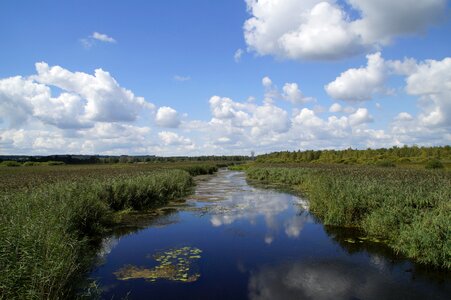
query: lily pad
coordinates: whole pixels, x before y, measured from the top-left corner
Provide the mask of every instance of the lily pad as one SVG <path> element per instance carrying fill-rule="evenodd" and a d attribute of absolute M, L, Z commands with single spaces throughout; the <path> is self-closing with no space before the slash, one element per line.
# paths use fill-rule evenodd
<path fill-rule="evenodd" d="M 152 268 L 139 267 L 130 265 L 125 266 L 113 274 L 120 280 L 140 279 L 139 278 L 145 279 L 150 282 L 154 282 L 158 279 L 165 279 L 174 281 L 189 282 L 195 282 L 200 276 L 199 272 L 190 274 L 191 267 L 194 261 L 201 258 L 200 254 L 202 250 L 186 246 L 182 248 L 175 248 L 157 253 L 151 256 L 151 257 L 160 264 Z"/>

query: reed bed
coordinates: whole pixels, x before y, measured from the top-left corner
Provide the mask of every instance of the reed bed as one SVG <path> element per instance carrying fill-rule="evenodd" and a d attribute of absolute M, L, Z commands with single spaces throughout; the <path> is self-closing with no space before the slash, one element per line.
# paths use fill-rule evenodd
<path fill-rule="evenodd" d="M 79 282 L 92 265 L 95 254 L 95 241 L 109 230 L 114 224 L 117 212 L 125 210 L 145 210 L 164 205 L 169 201 L 181 198 L 191 193 L 194 183 L 192 175 L 207 174 L 217 170 L 215 165 L 202 164 L 193 166 L 178 165 L 182 170 L 166 166 L 151 169 L 147 168 L 138 172 L 136 168 L 118 170 L 114 168 L 100 169 L 87 167 L 69 168 L 65 166 L 57 166 L 65 169 L 63 178 L 58 177 L 60 170 L 52 168 L 35 169 L 31 176 L 23 176 L 21 184 L 4 186 L 0 200 L 0 299 L 66 299 L 76 297 Z"/>
<path fill-rule="evenodd" d="M 293 168 L 269 166 L 256 166 L 246 169 L 248 179 L 271 183 L 288 185 L 307 196 L 310 204 L 310 209 L 324 224 L 348 227 L 358 227 L 370 235 L 386 241 L 388 245 L 396 251 L 421 263 L 436 267 L 451 269 L 451 173 L 443 170 L 418 170 L 398 168 L 382 168 L 365 166 L 309 165 L 302 167 Z"/>

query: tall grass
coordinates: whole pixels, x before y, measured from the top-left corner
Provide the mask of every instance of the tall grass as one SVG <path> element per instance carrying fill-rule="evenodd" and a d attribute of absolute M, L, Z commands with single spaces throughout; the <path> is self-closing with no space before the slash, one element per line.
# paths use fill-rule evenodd
<path fill-rule="evenodd" d="M 189 193 L 194 184 L 192 178 L 188 172 L 181 170 L 163 170 L 150 173 L 116 177 L 87 181 L 69 181 L 57 182 L 51 185 L 41 185 L 32 189 L 3 193 L 0 202 L 0 299 L 65 299 L 74 297 L 78 281 L 91 264 L 93 256 L 91 242 L 97 237 L 108 230 L 109 226 L 113 224 L 115 211 L 129 208 L 141 210 L 161 205 L 171 200 L 179 198 Z"/>
<path fill-rule="evenodd" d="M 368 234 L 387 241 L 387 244 L 395 250 L 421 263 L 451 269 L 451 177 L 449 172 L 390 168 L 337 166 L 313 166 L 300 168 L 254 167 L 247 170 L 248 178 L 261 181 L 290 185 L 299 191 L 305 193 L 309 201 L 311 210 L 325 225 L 333 225 L 355 227 L 361 228 Z"/>

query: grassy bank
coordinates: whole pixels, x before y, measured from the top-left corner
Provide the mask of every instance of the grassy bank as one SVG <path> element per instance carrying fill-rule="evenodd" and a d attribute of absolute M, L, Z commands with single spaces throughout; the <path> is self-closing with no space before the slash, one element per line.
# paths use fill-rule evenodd
<path fill-rule="evenodd" d="M 177 166 L 183 170 L 170 168 L 166 166 L 140 172 L 121 171 L 108 173 L 95 171 L 87 172 L 80 169 L 61 179 L 52 171 L 56 169 L 36 169 L 33 176 L 24 176 L 20 185 L 9 185 L 3 188 L 0 204 L 0 299 L 65 299 L 73 297 L 79 281 L 92 264 L 95 249 L 92 243 L 109 230 L 115 222 L 118 211 L 129 210 L 144 210 L 166 204 L 170 200 L 182 198 L 191 192 L 194 184 L 191 175 L 206 174 L 216 171 L 216 165 Z M 47 180 L 53 184 L 43 184 Z M 85 177 L 80 174 L 88 174 L 92 175 Z M 33 183 L 32 178 L 39 178 Z"/>
<path fill-rule="evenodd" d="M 307 196 L 311 211 L 326 225 L 358 227 L 364 230 L 367 234 L 383 240 L 396 251 L 421 263 L 451 269 L 451 177 L 450 172 L 433 170 L 418 170 L 398 168 L 382 168 L 365 166 L 313 165 L 298 168 L 254 166 L 246 170 L 248 178 L 264 182 L 289 185 Z"/>

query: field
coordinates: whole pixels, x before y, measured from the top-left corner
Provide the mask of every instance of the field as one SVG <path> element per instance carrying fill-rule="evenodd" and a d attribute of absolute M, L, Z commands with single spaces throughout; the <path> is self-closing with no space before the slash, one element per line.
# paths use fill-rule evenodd
<path fill-rule="evenodd" d="M 450 171 L 402 168 L 386 168 L 371 166 L 326 165 L 314 164 L 258 164 L 245 168 L 248 179 L 266 183 L 273 183 L 287 185 L 306 196 L 309 201 L 311 211 L 326 225 L 349 227 L 358 227 L 371 236 L 383 241 L 395 251 L 426 265 L 451 269 L 451 175 Z"/>
<path fill-rule="evenodd" d="M 190 193 L 194 185 L 192 176 L 203 174 L 211 174 L 217 170 L 217 163 L 190 163 L 125 164 L 107 165 L 71 165 L 4 167 L 0 168 L 1 196 L 0 207 L 0 299 L 14 299 L 73 298 L 77 291 L 78 284 L 93 263 L 97 240 L 109 231 L 122 212 L 151 209 L 165 204 L 169 201 L 182 198 Z"/>

